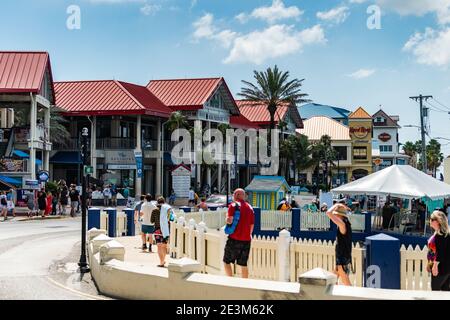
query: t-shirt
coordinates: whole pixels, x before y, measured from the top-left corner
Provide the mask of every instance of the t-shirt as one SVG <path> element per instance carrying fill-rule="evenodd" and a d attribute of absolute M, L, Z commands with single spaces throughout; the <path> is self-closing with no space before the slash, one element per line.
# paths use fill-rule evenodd
<path fill-rule="evenodd" d="M 7 204 L 7 196 L 5 195 L 0 195 L 0 203 L 2 206 L 6 206 Z"/>
<path fill-rule="evenodd" d="M 103 191 L 104 198 L 105 197 L 110 198 L 111 196 L 111 190 L 109 188 L 105 188 Z"/>
<path fill-rule="evenodd" d="M 129 196 L 129 189 L 127 188 L 123 191 L 123 195 L 126 200 Z"/>
<path fill-rule="evenodd" d="M 232 239 L 240 241 L 251 241 L 252 237 L 250 233 L 252 224 L 254 226 L 254 213 L 253 209 L 247 202 L 243 201 L 239 201 L 240 207 L 240 218 L 234 233 L 229 236 Z M 228 216 L 234 216 L 236 203 L 231 203 L 228 209 Z"/>
<path fill-rule="evenodd" d="M 79 192 L 76 190 L 74 189 L 70 191 L 69 196 L 71 201 L 74 202 L 79 201 Z"/>
<path fill-rule="evenodd" d="M 194 200 L 195 198 L 195 194 L 193 190 L 189 190 L 189 200 Z"/>
<path fill-rule="evenodd" d="M 157 209 L 157 207 L 152 203 L 147 201 L 142 204 L 141 209 L 140 211 L 143 213 L 142 220 L 142 224 L 145 225 L 153 225 L 153 223 L 151 221 L 152 210 Z"/>
<path fill-rule="evenodd" d="M 435 260 L 439 262 L 438 269 L 440 275 L 446 275 L 450 274 L 450 236 L 446 236 L 436 234 L 434 238 L 435 240 L 436 249 L 436 253 Z"/>

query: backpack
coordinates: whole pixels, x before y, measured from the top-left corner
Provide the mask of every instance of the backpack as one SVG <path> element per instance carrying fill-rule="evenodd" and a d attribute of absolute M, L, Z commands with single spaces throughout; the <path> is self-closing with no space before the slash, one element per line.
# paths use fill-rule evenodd
<path fill-rule="evenodd" d="M 239 222 L 240 218 L 240 204 L 237 202 L 235 202 L 235 212 L 233 217 L 233 221 L 231 225 L 229 224 L 227 224 L 224 231 L 225 231 L 225 234 L 230 235 L 234 233 Z"/>

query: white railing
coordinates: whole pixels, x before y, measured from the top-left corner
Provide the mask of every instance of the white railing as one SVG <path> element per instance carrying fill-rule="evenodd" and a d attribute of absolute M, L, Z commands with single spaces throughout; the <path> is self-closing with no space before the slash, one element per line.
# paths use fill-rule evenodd
<path fill-rule="evenodd" d="M 320 212 L 305 211 L 301 212 L 301 223 L 300 221 L 301 230 L 318 230 L 322 231 L 331 229 L 330 228 L 330 220 L 326 214 L 327 213 Z"/>
<path fill-rule="evenodd" d="M 212 229 L 219 229 L 225 225 L 227 209 L 220 209 L 216 211 L 210 211 L 190 212 L 186 213 L 182 210 L 177 211 L 174 213 L 178 216 L 183 216 L 186 221 L 190 221 L 188 220 L 193 219 L 197 224 L 203 221 L 206 225 L 207 228 Z"/>
<path fill-rule="evenodd" d="M 422 290 L 424 291 L 431 290 L 430 275 L 427 271 L 427 249 L 426 245 L 422 250 L 418 245 L 414 250 L 410 245 L 407 249 L 403 244 L 400 250 L 401 260 L 401 289 L 412 290 Z"/>
<path fill-rule="evenodd" d="M 335 271 L 335 243 L 331 242 L 312 240 L 293 239 L 291 243 L 290 248 L 290 278 L 291 282 L 298 281 L 298 276 L 317 267 L 322 268 L 331 272 Z M 357 243 L 353 245 L 352 254 L 352 265 L 354 270 L 350 274 L 350 280 L 354 287 L 355 286 L 362 287 L 363 283 L 364 253 L 364 249 Z"/>
<path fill-rule="evenodd" d="M 269 211 L 261 211 L 261 230 L 271 230 L 292 229 L 292 211 L 278 211 L 273 210 Z"/>
<path fill-rule="evenodd" d="M 127 216 L 125 213 L 121 212 L 117 212 L 116 223 L 116 235 L 119 237 L 127 234 Z M 102 211 L 100 214 L 100 229 L 102 230 L 106 230 L 108 234 L 109 232 L 109 217 L 107 213 L 108 212 Z M 137 234 L 140 231 L 136 231 Z"/>
<path fill-rule="evenodd" d="M 281 231 L 279 238 L 255 236 L 252 241 L 248 265 L 250 277 L 254 279 L 279 280 L 297 282 L 300 274 L 318 267 L 333 271 L 335 262 L 335 247 L 333 243 L 292 240 L 288 231 Z M 171 223 L 170 246 L 171 256 L 175 258 L 188 257 L 198 261 L 202 266 L 202 272 L 210 274 L 224 274 L 222 259 L 227 238 L 223 231 L 206 231 L 203 223 L 196 224 L 194 220 L 188 221 L 182 216 Z M 356 271 L 350 278 L 356 286 L 362 286 L 363 282 L 364 250 L 358 244 L 353 249 L 353 265 Z M 234 268 L 235 274 L 239 274 L 241 268 Z M 280 235 L 285 232 L 283 237 Z"/>
<path fill-rule="evenodd" d="M 349 214 L 348 217 L 351 224 L 352 231 L 356 231 L 363 232 L 365 231 L 365 214 Z M 371 214 L 369 213 L 368 213 L 366 214 Z"/>

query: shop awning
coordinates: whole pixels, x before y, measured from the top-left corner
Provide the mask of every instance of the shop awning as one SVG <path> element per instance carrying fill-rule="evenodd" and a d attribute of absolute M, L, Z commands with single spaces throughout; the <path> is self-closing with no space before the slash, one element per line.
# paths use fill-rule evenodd
<path fill-rule="evenodd" d="M 20 150 L 13 150 L 13 154 L 17 156 L 18 157 L 26 159 L 29 159 L 29 154 Z M 42 161 L 40 159 L 36 159 L 36 165 L 42 165 Z"/>
<path fill-rule="evenodd" d="M 80 164 L 82 163 L 81 159 L 81 155 L 80 152 L 74 151 L 58 151 L 54 156 L 50 158 L 50 163 L 61 164 Z"/>
<path fill-rule="evenodd" d="M 20 180 L 5 176 L 0 176 L 0 182 L 2 182 L 8 185 L 21 186 L 22 186 L 22 182 Z"/>

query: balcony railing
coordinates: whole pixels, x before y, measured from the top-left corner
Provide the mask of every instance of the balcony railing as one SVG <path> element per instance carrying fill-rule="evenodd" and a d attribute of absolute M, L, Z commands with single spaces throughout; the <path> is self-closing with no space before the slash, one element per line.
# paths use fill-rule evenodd
<path fill-rule="evenodd" d="M 77 138 L 71 138 L 63 142 L 57 142 L 53 143 L 53 150 L 76 150 L 80 150 L 81 148 L 81 144 L 79 139 Z"/>
<path fill-rule="evenodd" d="M 136 139 L 134 138 L 116 138 L 110 137 L 112 138 L 97 138 L 96 143 L 97 149 L 104 150 L 120 150 L 135 149 L 136 147 Z"/>
<path fill-rule="evenodd" d="M 157 151 L 158 149 L 158 141 L 156 140 L 143 140 L 142 144 L 142 148 L 143 150 L 152 151 Z M 168 141 L 164 141 L 163 145 L 164 151 L 169 152 L 171 151 L 176 143 L 177 142 Z"/>

